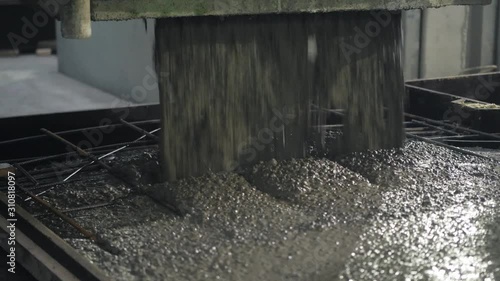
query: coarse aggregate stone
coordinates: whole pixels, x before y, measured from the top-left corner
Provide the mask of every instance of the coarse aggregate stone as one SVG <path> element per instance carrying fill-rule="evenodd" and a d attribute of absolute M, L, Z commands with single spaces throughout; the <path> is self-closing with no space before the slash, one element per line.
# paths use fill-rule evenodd
<path fill-rule="evenodd" d="M 83 226 L 94 230 L 104 239 L 120 250 L 120 254 L 113 254 L 74 234 L 65 236 L 66 240 L 114 280 L 411 280 L 493 280 L 500 278 L 500 214 L 498 206 L 500 199 L 500 178 L 499 163 L 457 153 L 444 148 L 420 142 L 408 141 L 403 148 L 352 154 L 336 161 L 314 158 L 261 162 L 243 173 L 217 173 L 161 185 L 146 177 L 137 182 L 140 187 L 121 194 L 130 196 L 116 200 L 114 206 L 71 213 Z M 142 153 L 127 152 L 116 156 L 121 169 L 141 169 Z M 118 181 L 102 178 L 112 189 L 126 190 L 123 184 Z M 183 211 L 181 217 L 163 206 L 162 202 L 174 205 Z M 95 187 L 87 186 L 90 198 Z M 93 199 L 109 200 L 102 194 Z M 58 188 L 63 194 L 69 188 Z M 65 207 L 62 199 L 58 207 Z"/>

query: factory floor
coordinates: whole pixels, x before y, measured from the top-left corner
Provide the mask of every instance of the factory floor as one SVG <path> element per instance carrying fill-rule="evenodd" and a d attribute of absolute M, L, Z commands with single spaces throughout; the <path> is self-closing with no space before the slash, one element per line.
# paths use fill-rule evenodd
<path fill-rule="evenodd" d="M 118 101 L 122 106 L 126 103 L 117 97 L 88 85 L 75 80 L 58 72 L 58 62 L 56 56 L 21 55 L 10 57 L 0 57 L 0 118 L 59 112 L 79 111 L 106 108 L 110 108 Z"/>

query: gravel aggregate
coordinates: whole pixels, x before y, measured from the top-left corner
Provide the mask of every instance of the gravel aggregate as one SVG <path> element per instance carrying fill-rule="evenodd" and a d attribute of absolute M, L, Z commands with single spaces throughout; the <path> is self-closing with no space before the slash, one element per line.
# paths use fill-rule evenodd
<path fill-rule="evenodd" d="M 404 148 L 352 154 L 336 161 L 314 158 L 278 162 L 274 160 L 260 163 L 242 173 L 217 173 L 166 184 L 155 183 L 153 177 L 138 178 L 136 187 L 130 187 L 97 171 L 86 175 L 86 181 L 59 187 L 44 197 L 62 208 L 66 208 L 115 199 L 115 204 L 109 207 L 70 213 L 84 226 L 94 230 L 104 239 L 120 250 L 120 254 L 113 254 L 67 230 L 67 226 L 48 216 L 41 217 L 48 226 L 52 227 L 83 255 L 96 264 L 114 280 L 412 280 L 498 280 L 500 276 L 500 176 L 499 163 L 460 154 L 441 147 L 409 140 Z M 144 162 L 156 161 L 155 150 L 143 152 L 128 152 L 118 155 L 112 163 L 124 171 L 136 171 L 147 174 Z M 169 204 L 178 207 L 183 215 L 179 216 L 164 206 Z M 86 182 L 99 183 L 100 190 Z"/>

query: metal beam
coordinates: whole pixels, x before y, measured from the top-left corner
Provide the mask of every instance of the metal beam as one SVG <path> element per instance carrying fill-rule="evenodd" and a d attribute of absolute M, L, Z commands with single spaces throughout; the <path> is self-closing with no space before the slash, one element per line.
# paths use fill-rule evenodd
<path fill-rule="evenodd" d="M 492 0 L 370 0 L 320 0 L 314 1 L 292 0 L 181 0 L 92 0 L 91 19 L 96 21 L 117 20 L 122 20 L 142 18 L 181 17 L 186 16 L 235 15 L 281 13 L 324 12 L 366 10 L 401 10 L 448 6 L 453 5 L 485 5 L 490 4 Z"/>
<path fill-rule="evenodd" d="M 67 38 L 78 39 L 83 39 L 91 37 L 91 28 L 90 5 L 90 0 L 72 0 L 62 6 L 60 15 L 61 21 L 61 29 L 63 37 Z"/>

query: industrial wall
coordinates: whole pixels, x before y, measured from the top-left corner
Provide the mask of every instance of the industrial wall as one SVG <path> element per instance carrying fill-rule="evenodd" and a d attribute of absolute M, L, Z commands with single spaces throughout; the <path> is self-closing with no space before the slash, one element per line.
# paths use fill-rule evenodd
<path fill-rule="evenodd" d="M 424 78 L 455 75 L 460 74 L 464 69 L 481 66 L 497 64 L 497 52 L 498 24 L 497 20 L 499 11 L 498 2 L 494 0 L 492 5 L 486 6 L 462 7 L 458 6 L 435 9 L 406 11 L 403 24 L 405 37 L 404 56 L 405 75 L 406 79 Z"/>
<path fill-rule="evenodd" d="M 73 78 L 115 95 L 122 99 L 137 103 L 153 103 L 159 101 L 153 60 L 154 20 L 133 20 L 117 22 L 92 22 L 92 38 L 83 40 L 62 39 L 59 22 L 57 26 L 57 43 L 59 63 L 59 71 Z"/>
<path fill-rule="evenodd" d="M 484 7 L 448 7 L 436 9 L 405 11 L 403 25 L 405 37 L 404 56 L 405 78 L 410 79 L 456 75 L 468 68 L 495 64 L 499 61 L 497 49 L 498 32 L 497 21 L 499 8 L 496 0 L 492 5 Z M 92 28 L 93 34 L 91 39 L 74 41 L 61 38 L 58 30 L 59 70 L 67 75 L 130 101 L 140 103 L 158 102 L 158 88 L 153 84 L 156 80 L 153 61 L 154 21 L 132 20 L 121 22 L 94 22 Z"/>

